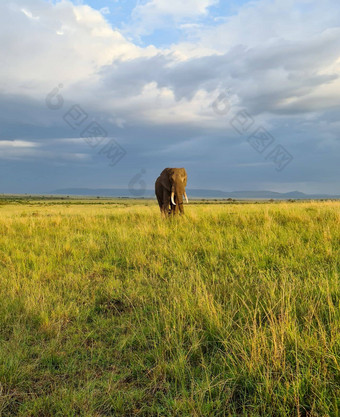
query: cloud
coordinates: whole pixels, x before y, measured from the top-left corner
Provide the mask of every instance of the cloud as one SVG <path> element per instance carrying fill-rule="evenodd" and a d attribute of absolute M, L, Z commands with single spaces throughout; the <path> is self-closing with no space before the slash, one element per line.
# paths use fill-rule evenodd
<path fill-rule="evenodd" d="M 174 0 L 170 1 L 164 0 L 150 0 L 145 3 L 140 3 L 132 10 L 132 20 L 129 26 L 130 32 L 138 36 L 152 33 L 155 29 L 162 28 L 183 22 L 195 20 L 207 14 L 209 7 L 218 3 L 218 0 L 188 0 L 184 1 L 180 0 Z"/>
<path fill-rule="evenodd" d="M 99 10 L 101 14 L 102 13 L 103 15 L 107 15 L 111 13 L 109 7 L 104 7 Z"/>
<path fill-rule="evenodd" d="M 84 161 L 90 159 L 90 154 L 88 153 L 79 151 L 79 144 L 83 146 L 88 152 L 90 150 L 83 138 L 73 139 L 75 138 L 66 139 L 62 138 L 60 139 L 56 139 L 49 141 L 38 141 L 14 140 L 0 140 L 0 159 L 5 160 L 23 160 L 27 161 L 31 160 L 35 161 L 36 160 L 71 161 Z M 76 147 L 71 147 L 75 142 L 78 146 Z M 51 144 L 54 144 L 53 149 L 49 149 Z"/>
<path fill-rule="evenodd" d="M 270 46 L 275 42 L 284 40 L 288 42 L 306 41 L 310 38 L 328 29 L 339 27 L 340 11 L 338 4 L 335 0 L 326 0 L 322 2 L 318 0 L 258 0 L 248 2 L 238 7 L 235 13 L 225 17 L 221 23 L 213 25 L 201 25 L 197 28 L 193 27 L 190 34 L 192 40 L 197 46 L 204 45 L 224 52 L 238 45 L 245 45 L 249 48 Z"/>
<path fill-rule="evenodd" d="M 146 16 L 150 15 L 165 16 L 169 16 L 173 17 L 177 19 L 190 18 L 201 15 L 207 13 L 207 9 L 218 2 L 218 0 L 187 0 L 185 3 L 181 0 L 174 0 L 170 2 L 165 0 L 150 0 L 143 4 L 138 4 L 133 11 L 132 16 L 137 15 L 145 18 Z"/>
<path fill-rule="evenodd" d="M 8 47 L 0 51 L 5 64 L 0 69 L 1 81 L 0 86 L 3 92 L 39 99 L 61 82 L 64 86 L 62 92 L 64 97 L 80 104 L 90 111 L 101 112 L 121 126 L 136 119 L 148 123 L 153 123 L 150 116 L 154 112 L 159 123 L 174 123 L 177 117 L 178 124 L 208 121 L 201 116 L 209 107 L 218 90 L 226 87 L 232 89 L 239 107 L 245 107 L 254 114 L 268 113 L 289 114 L 327 109 L 336 106 L 339 92 L 339 81 L 340 27 L 325 28 L 328 18 L 328 13 L 323 12 L 327 19 L 318 17 L 319 24 L 313 20 L 300 26 L 299 36 L 292 42 L 291 23 L 288 18 L 282 24 L 281 13 L 287 13 L 292 7 L 295 24 L 301 19 L 292 5 L 302 3 L 289 1 L 289 5 L 260 1 L 240 8 L 239 13 L 213 28 L 202 30 L 196 45 L 198 51 L 203 43 L 208 47 L 202 56 L 191 56 L 181 59 L 175 54 L 176 44 L 171 49 L 141 48 L 126 40 L 117 30 L 113 30 L 101 13 L 85 5 L 75 6 L 68 0 L 55 4 L 32 0 L 0 5 L 3 10 L 0 19 Z M 156 9 L 162 16 L 171 13 L 181 19 L 188 16 L 191 6 L 194 14 L 204 14 L 215 1 L 207 0 L 199 3 L 195 0 L 170 3 L 158 0 L 154 0 L 136 7 L 142 10 Z M 262 21 L 270 18 L 279 23 L 272 36 L 265 40 Z M 224 52 L 212 53 L 209 44 L 212 35 L 218 44 L 220 38 L 225 38 Z M 251 36 L 242 28 L 249 19 L 256 28 Z M 21 38 L 26 39 L 25 45 L 17 41 L 19 26 Z M 228 47 L 231 34 L 236 26 L 232 44 Z M 316 18 L 315 10 L 307 12 Z M 40 17 L 33 21 L 30 16 Z M 21 6 L 25 3 L 24 14 Z"/>
<path fill-rule="evenodd" d="M 38 0 L 0 2 L 0 32 L 2 37 L 0 77 L 1 160 L 41 161 L 41 169 L 63 163 L 67 176 L 58 171 L 58 175 L 66 181 L 73 177 L 72 168 L 77 166 L 79 182 L 121 182 L 114 185 L 124 186 L 136 167 L 150 167 L 150 179 L 166 165 L 185 165 L 191 170 L 194 185 L 208 187 L 210 182 L 223 189 L 258 188 L 269 183 L 268 172 L 273 173 L 273 167 L 249 146 L 246 135 L 239 137 L 230 125 L 230 118 L 243 107 L 254 117 L 257 125 L 263 125 L 294 154 L 294 162 L 288 171 L 275 178 L 278 184 L 304 184 L 309 192 L 324 186 L 324 181 L 317 178 L 327 178 L 330 188 L 336 184 L 339 173 L 334 155 L 339 152 L 340 38 L 340 13 L 336 0 L 325 0 L 325 7 L 315 0 L 256 1 L 240 6 L 236 13 L 211 24 L 204 20 L 215 1 L 166 2 L 153 0 L 137 6 L 132 17 L 141 35 L 167 25 L 181 33 L 183 41 L 161 48 L 138 46 L 109 24 L 104 13 L 82 4 L 77 6 L 66 0 L 55 3 Z M 128 154 L 114 175 L 98 161 L 95 154 L 79 137 L 83 128 L 72 130 L 62 118 L 73 104 L 79 104 L 88 114 L 87 124 L 94 119 L 112 136 L 116 136 Z M 231 111 L 225 118 L 214 113 L 211 104 L 224 88 L 230 89 Z M 58 84 L 64 84 L 60 91 L 65 103 L 60 110 L 49 110 L 45 104 L 45 96 Z M 30 165 L 30 169 L 38 170 L 38 166 Z M 80 169 L 86 163 L 86 170 Z"/>
<path fill-rule="evenodd" d="M 37 143 L 28 141 L 18 140 L 9 141 L 7 140 L 0 140 L 0 146 L 1 150 L 3 150 L 7 148 L 31 148 L 36 147 L 39 145 Z"/>
<path fill-rule="evenodd" d="M 201 118 L 201 114 L 195 104 L 199 92 L 206 92 L 206 99 L 212 101 L 219 89 L 228 88 L 232 90 L 239 107 L 245 107 L 253 114 L 269 113 L 274 114 L 293 114 L 320 111 L 339 106 L 338 97 L 340 93 L 339 73 L 340 65 L 334 65 L 340 55 L 340 28 L 334 28 L 305 40 L 295 42 L 279 40 L 266 47 L 261 46 L 250 48 L 243 46 L 236 46 L 224 54 L 203 56 L 179 61 L 172 55 L 159 54 L 152 57 L 144 57 L 107 66 L 101 70 L 102 82 L 113 97 L 129 96 L 131 105 L 138 96 L 150 102 L 150 86 L 153 85 L 154 110 L 157 114 L 162 108 L 167 109 L 170 103 L 181 109 L 184 101 L 191 103 L 191 112 Z M 205 101 L 204 107 L 208 108 L 209 102 Z M 179 124 L 184 118 L 179 116 L 178 120 Z M 125 99 L 118 102 L 121 107 Z M 161 123 L 167 122 L 161 117 Z M 188 121 L 192 121 L 193 117 L 189 117 Z"/>
<path fill-rule="evenodd" d="M 85 5 L 74 6 L 70 1 L 64 0 L 55 4 L 40 0 L 19 0 L 15 2 L 0 2 L 0 31 L 2 42 L 0 57 L 2 64 L 0 68 L 0 90 L 7 93 L 26 95 L 31 97 L 41 95 L 61 82 L 66 86 L 83 80 L 91 83 L 100 67 L 111 63 L 117 59 L 124 60 L 154 54 L 154 48 L 140 48 L 125 39 L 119 31 L 113 30 L 101 13 Z"/>

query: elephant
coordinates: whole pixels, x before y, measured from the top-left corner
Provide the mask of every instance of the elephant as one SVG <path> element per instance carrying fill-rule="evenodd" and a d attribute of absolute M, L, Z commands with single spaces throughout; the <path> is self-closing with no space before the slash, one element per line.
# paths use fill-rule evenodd
<path fill-rule="evenodd" d="M 185 168 L 165 168 L 155 182 L 155 193 L 157 198 L 161 213 L 164 216 L 178 214 L 184 214 L 183 201 L 183 194 L 188 204 L 188 198 L 186 194 L 185 188 L 187 184 L 187 174 Z"/>

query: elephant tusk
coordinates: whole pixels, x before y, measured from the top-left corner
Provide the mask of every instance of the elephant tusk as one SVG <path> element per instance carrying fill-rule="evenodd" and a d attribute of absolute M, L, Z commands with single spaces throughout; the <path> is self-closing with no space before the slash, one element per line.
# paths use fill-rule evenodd
<path fill-rule="evenodd" d="M 184 192 L 184 194 L 187 204 L 188 202 L 188 198 L 186 192 Z"/>
<path fill-rule="evenodd" d="M 177 205 L 176 204 L 174 201 L 174 192 L 172 192 L 171 195 L 171 202 L 173 205 Z"/>

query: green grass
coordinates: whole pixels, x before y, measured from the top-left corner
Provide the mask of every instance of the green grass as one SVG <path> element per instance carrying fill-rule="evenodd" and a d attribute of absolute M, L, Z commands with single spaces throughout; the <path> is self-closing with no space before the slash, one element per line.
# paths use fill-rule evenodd
<path fill-rule="evenodd" d="M 340 337 L 339 282 L 340 202 L 320 202 L 257 204 L 198 204 L 186 206 L 186 217 L 162 220 L 155 202 L 80 202 L 32 201 L 21 204 L 3 201 L 0 208 L 0 416 L 252 416 L 338 416 L 340 407 L 339 370 Z"/>

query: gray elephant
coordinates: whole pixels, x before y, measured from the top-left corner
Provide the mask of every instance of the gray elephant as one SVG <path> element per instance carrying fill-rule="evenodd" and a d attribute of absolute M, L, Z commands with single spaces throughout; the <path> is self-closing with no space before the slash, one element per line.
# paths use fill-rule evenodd
<path fill-rule="evenodd" d="M 187 182 L 187 174 L 185 168 L 165 168 L 155 182 L 155 192 L 162 215 L 166 216 L 169 214 L 184 214 L 183 201 L 183 194 L 188 204 L 188 200 L 185 189 Z"/>

